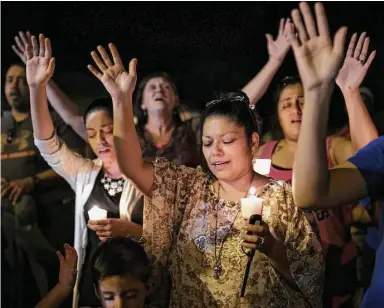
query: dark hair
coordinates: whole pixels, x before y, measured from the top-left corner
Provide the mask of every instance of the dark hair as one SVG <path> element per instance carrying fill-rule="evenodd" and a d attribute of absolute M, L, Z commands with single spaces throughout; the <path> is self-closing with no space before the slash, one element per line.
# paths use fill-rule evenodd
<path fill-rule="evenodd" d="M 214 116 L 223 116 L 231 118 L 239 127 L 244 127 L 248 141 L 251 145 L 252 139 L 252 135 L 254 132 L 261 133 L 262 121 L 260 117 L 254 108 L 253 110 L 249 107 L 250 103 L 248 97 L 244 92 L 240 91 L 234 91 L 236 92 L 231 92 L 219 94 L 218 98 L 211 101 L 206 104 L 205 110 L 203 115 L 202 128 L 207 118 Z"/>
<path fill-rule="evenodd" d="M 136 93 L 133 106 L 134 112 L 137 118 L 139 127 L 146 124 L 148 119 L 147 113 L 141 108 L 143 97 L 144 90 L 146 85 L 151 79 L 156 78 L 163 78 L 168 81 L 172 88 L 172 89 L 177 97 L 178 95 L 177 89 L 176 85 L 170 76 L 170 75 L 165 72 L 159 71 L 160 72 L 155 72 L 149 75 L 142 79 L 136 88 Z M 175 122 L 181 122 L 179 114 L 178 106 L 174 107 L 173 117 Z"/>
<path fill-rule="evenodd" d="M 274 93 L 273 98 L 273 99 L 275 103 L 275 111 L 273 115 L 271 116 L 270 120 L 271 126 L 272 136 L 274 140 L 278 140 L 284 138 L 284 134 L 278 118 L 278 104 L 282 90 L 286 87 L 292 85 L 298 84 L 302 84 L 302 82 L 299 76 L 297 75 L 293 75 L 291 76 L 287 76 L 280 80 Z"/>
<path fill-rule="evenodd" d="M 140 280 L 145 284 L 148 282 L 150 274 L 150 264 L 146 253 L 143 247 L 138 242 L 126 237 L 115 237 L 102 241 L 94 250 L 90 258 L 90 267 L 94 284 L 98 285 L 100 280 L 113 276 L 125 276 L 130 275 Z"/>
<path fill-rule="evenodd" d="M 92 101 L 92 102 L 86 109 L 83 116 L 84 123 L 86 123 L 86 122 L 88 115 L 96 111 L 105 111 L 112 119 L 113 117 L 113 106 L 112 102 L 110 98 L 99 98 Z"/>

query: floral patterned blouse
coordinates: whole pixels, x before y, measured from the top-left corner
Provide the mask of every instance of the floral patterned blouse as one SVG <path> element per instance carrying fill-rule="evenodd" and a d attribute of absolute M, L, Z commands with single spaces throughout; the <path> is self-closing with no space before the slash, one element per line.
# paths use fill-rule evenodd
<path fill-rule="evenodd" d="M 271 180 L 258 195 L 265 199 L 262 217 L 275 237 L 285 244 L 288 259 L 292 276 L 299 289 L 292 288 L 283 277 L 271 264 L 265 255 L 257 251 L 252 264 L 244 299 L 239 297 L 247 260 L 240 246 L 242 229 L 245 224 L 240 212 L 240 203 L 218 200 L 212 188 L 213 179 L 200 168 L 194 169 L 183 166 L 177 166 L 163 158 L 158 158 L 153 162 L 155 173 L 152 199 L 147 198 L 144 210 L 144 233 L 145 247 L 152 260 L 157 285 L 166 286 L 159 273 L 169 270 L 172 282 L 170 307 L 190 308 L 197 307 L 269 307 L 321 307 L 324 266 L 321 246 L 306 214 L 294 205 L 290 186 L 284 182 Z M 215 262 L 215 234 L 217 229 L 217 251 L 221 246 L 222 241 L 234 220 L 233 227 L 223 245 L 222 258 L 222 275 L 216 280 L 213 269 Z M 216 230 L 216 214 L 218 225 Z"/>

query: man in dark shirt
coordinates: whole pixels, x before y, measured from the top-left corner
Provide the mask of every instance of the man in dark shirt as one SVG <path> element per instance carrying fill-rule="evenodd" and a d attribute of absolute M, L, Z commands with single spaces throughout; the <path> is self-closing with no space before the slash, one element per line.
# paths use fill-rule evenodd
<path fill-rule="evenodd" d="M 33 305 L 38 298 L 34 297 L 32 293 L 43 295 L 47 292 L 49 287 L 46 272 L 50 264 L 41 264 L 48 259 L 41 260 L 41 256 L 45 255 L 54 260 L 57 247 L 63 244 L 53 238 L 63 239 L 61 234 L 73 234 L 74 194 L 66 183 L 46 164 L 34 144 L 32 123 L 30 116 L 29 88 L 27 84 L 25 67 L 19 64 L 15 64 L 10 66 L 6 74 L 5 83 L 5 96 L 11 110 L 2 113 L 1 130 L 1 159 L 2 229 L 4 242 L 2 249 L 3 257 L 2 268 L 7 265 L 11 272 L 11 276 L 16 277 L 20 274 L 8 287 L 17 289 L 17 296 L 13 289 L 2 294 L 8 294 L 11 307 L 28 307 Z M 57 115 L 53 114 L 56 129 L 58 133 L 67 143 L 72 148 L 81 146 L 81 141 Z M 37 286 L 38 290 L 28 287 L 23 291 L 23 281 L 27 281 L 28 271 L 32 274 Z M 66 229 L 55 232 L 42 227 L 43 233 L 39 227 L 38 222 L 43 222 L 42 225 L 59 224 Z M 69 203 L 66 207 L 60 207 L 60 211 L 52 215 L 55 205 Z M 68 225 L 62 226 L 63 217 L 67 217 Z M 43 235 L 44 231 L 49 235 L 50 241 Z"/>

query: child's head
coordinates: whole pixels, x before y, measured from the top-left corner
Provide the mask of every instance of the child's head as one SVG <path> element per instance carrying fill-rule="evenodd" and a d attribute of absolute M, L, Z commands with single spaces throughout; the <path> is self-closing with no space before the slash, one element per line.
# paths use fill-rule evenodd
<path fill-rule="evenodd" d="M 142 246 L 138 243 L 128 238 L 122 237 L 116 237 L 104 241 L 97 246 L 92 255 L 90 264 L 92 273 L 92 277 L 95 284 L 104 307 L 142 308 L 144 305 L 148 282 L 150 274 L 150 267 L 148 258 Z"/>

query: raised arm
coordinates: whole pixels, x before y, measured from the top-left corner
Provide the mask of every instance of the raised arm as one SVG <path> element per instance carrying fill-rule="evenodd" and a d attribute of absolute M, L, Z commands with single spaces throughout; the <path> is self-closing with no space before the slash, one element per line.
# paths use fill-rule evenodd
<path fill-rule="evenodd" d="M 288 36 L 293 49 L 299 73 L 303 83 L 304 93 L 307 103 L 304 110 L 297 151 L 296 151 L 293 169 L 293 193 L 296 206 L 304 208 L 314 206 L 321 206 L 326 207 L 334 204 L 330 200 L 340 192 L 349 190 L 345 185 L 354 185 L 357 190 L 360 185 L 359 180 L 355 181 L 346 179 L 342 181 L 344 174 L 339 172 L 330 176 L 328 172 L 326 150 L 324 146 L 326 134 L 330 101 L 334 79 L 336 76 L 344 54 L 344 46 L 347 29 L 344 27 L 338 30 L 333 41 L 330 36 L 327 19 L 323 5 L 319 3 L 315 3 L 316 23 L 307 3 L 300 3 L 300 11 L 296 9 L 292 11 L 292 17 L 299 34 L 299 39 L 295 36 L 292 28 Z M 354 173 L 359 171 L 353 169 L 342 169 Z M 304 25 L 300 14 L 304 16 Z"/>
<path fill-rule="evenodd" d="M 127 72 L 124 68 L 120 57 L 116 48 L 113 44 L 109 44 L 109 49 L 112 56 L 112 60 L 102 46 L 97 47 L 98 51 L 102 58 L 100 58 L 97 52 L 92 51 L 91 55 L 98 69 L 88 64 L 89 69 L 102 83 L 111 96 L 113 102 L 114 114 L 114 126 L 113 130 L 114 136 L 114 144 L 120 169 L 122 173 L 132 181 L 144 195 L 151 196 L 154 179 L 154 172 L 153 165 L 144 162 L 140 145 L 135 129 L 132 102 L 132 97 L 135 87 L 137 78 L 136 73 L 136 69 L 137 59 L 132 59 L 129 64 L 129 71 Z"/>
<path fill-rule="evenodd" d="M 92 162 L 81 157 L 73 152 L 57 137 L 51 116 L 48 107 L 46 91 L 46 85 L 53 74 L 55 62 L 52 56 L 51 47 L 49 39 L 40 34 L 38 43 L 35 36 L 31 36 L 31 45 L 26 44 L 26 70 L 27 80 L 30 91 L 31 115 L 35 139 L 35 143 L 39 150 L 42 156 L 55 171 L 61 176 L 74 188 L 76 177 L 80 169 L 87 165 L 90 169 Z"/>
<path fill-rule="evenodd" d="M 291 24 L 289 18 L 286 20 L 281 18 L 279 27 L 278 34 L 274 41 L 271 34 L 266 34 L 268 52 L 269 56 L 268 62 L 264 66 L 261 70 L 242 90 L 249 98 L 251 104 L 254 105 L 260 100 L 267 90 L 271 82 L 277 71 L 282 64 L 287 53 L 290 48 L 290 46 L 286 38 L 287 36 L 287 32 Z"/>
<path fill-rule="evenodd" d="M 83 119 L 80 113 L 78 105 L 73 102 L 57 85 L 51 78 L 47 84 L 47 94 L 49 102 L 53 108 L 59 115 L 67 125 L 71 126 L 74 131 L 84 140 L 87 141 L 87 138 L 84 124 Z M 20 31 L 18 36 L 15 36 L 15 45 L 12 45 L 12 48 L 18 57 L 26 64 L 25 49 L 27 44 L 32 45 L 31 38 L 32 37 L 29 31 L 25 32 Z"/>
<path fill-rule="evenodd" d="M 351 134 L 351 138 L 355 149 L 360 149 L 378 137 L 378 132 L 372 120 L 360 95 L 359 88 L 375 56 L 376 51 L 372 51 L 366 62 L 368 53 L 369 43 L 369 37 L 367 37 L 365 32 L 361 34 L 356 46 L 357 36 L 356 32 L 351 38 L 344 63 L 336 78 L 336 82 L 340 89 L 344 97 L 349 119 L 349 126 Z"/>

